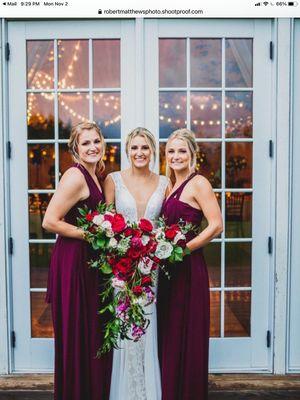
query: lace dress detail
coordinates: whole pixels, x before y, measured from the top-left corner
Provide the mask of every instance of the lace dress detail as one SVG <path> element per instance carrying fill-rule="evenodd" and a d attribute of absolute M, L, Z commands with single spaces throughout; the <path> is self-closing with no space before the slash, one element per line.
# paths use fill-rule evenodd
<path fill-rule="evenodd" d="M 161 388 L 157 346 L 157 334 L 156 303 L 146 306 L 145 310 L 150 320 L 150 324 L 145 335 L 137 343 L 126 339 L 120 342 L 121 349 L 114 350 L 113 359 L 113 367 L 110 396 L 110 400 L 161 400 Z M 115 201 L 116 211 L 122 214 L 127 219 L 131 221 L 137 221 L 137 205 L 134 198 L 126 186 L 119 171 L 110 174 L 114 182 L 115 188 Z M 164 176 L 160 176 L 157 188 L 150 197 L 145 209 L 144 217 L 154 222 L 159 217 L 165 193 L 168 183 L 168 179 Z M 153 290 L 157 292 L 157 279 Z"/>

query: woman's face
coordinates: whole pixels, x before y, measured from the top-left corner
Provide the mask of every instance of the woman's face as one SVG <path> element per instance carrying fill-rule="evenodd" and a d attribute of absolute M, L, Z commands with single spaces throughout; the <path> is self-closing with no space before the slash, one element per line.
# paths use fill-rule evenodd
<path fill-rule="evenodd" d="M 136 136 L 131 140 L 128 151 L 129 158 L 131 162 L 131 164 L 137 168 L 142 168 L 148 166 L 149 166 L 151 159 L 151 150 L 149 145 L 146 140 L 143 136 Z"/>
<path fill-rule="evenodd" d="M 80 160 L 85 163 L 90 164 L 96 164 L 101 159 L 102 155 L 102 144 L 98 132 L 94 129 L 89 130 L 83 130 L 79 136 L 77 150 Z"/>
<path fill-rule="evenodd" d="M 186 169 L 190 169 L 191 161 L 191 154 L 187 144 L 183 139 L 175 138 L 170 140 L 167 144 L 166 151 L 166 160 L 169 167 L 176 171 L 181 171 Z"/>

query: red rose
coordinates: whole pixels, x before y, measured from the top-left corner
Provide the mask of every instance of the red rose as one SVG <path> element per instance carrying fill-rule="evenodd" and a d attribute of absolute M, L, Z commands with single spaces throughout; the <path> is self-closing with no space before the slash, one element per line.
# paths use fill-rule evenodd
<path fill-rule="evenodd" d="M 143 290 L 142 286 L 138 285 L 138 286 L 133 287 L 132 291 L 136 296 L 140 296 L 143 292 Z"/>
<path fill-rule="evenodd" d="M 112 229 L 114 233 L 119 233 L 125 229 L 126 225 L 126 223 L 123 216 L 120 214 L 115 214 L 113 219 L 111 223 L 112 225 Z"/>
<path fill-rule="evenodd" d="M 139 223 L 139 225 L 138 225 L 141 230 L 145 232 L 151 232 L 153 230 L 153 226 L 151 222 L 149 220 L 142 218 Z"/>
<path fill-rule="evenodd" d="M 124 232 L 124 235 L 127 237 L 133 235 L 133 230 L 130 228 L 126 228 Z"/>
<path fill-rule="evenodd" d="M 138 249 L 130 248 L 127 253 L 127 256 L 133 259 L 135 259 L 139 258 L 140 254 L 140 250 Z"/>
<path fill-rule="evenodd" d="M 93 218 L 97 215 L 99 215 L 99 212 L 97 211 L 92 211 L 94 212 L 89 212 L 86 216 L 86 220 L 90 222 L 92 222 Z"/>
<path fill-rule="evenodd" d="M 129 258 L 121 258 L 115 265 L 116 267 L 120 272 L 125 274 L 126 273 L 130 270 L 131 266 L 131 263 Z"/>
<path fill-rule="evenodd" d="M 171 227 L 167 229 L 165 233 L 166 238 L 170 240 L 173 240 L 178 232 L 178 228 L 172 227 Z"/>
<path fill-rule="evenodd" d="M 111 224 L 114 218 L 114 215 L 109 214 L 105 214 L 104 216 L 104 220 L 107 221 L 109 221 Z"/>
<path fill-rule="evenodd" d="M 115 263 L 115 258 L 111 257 L 110 256 L 107 260 L 107 261 L 110 265 L 114 265 Z"/>
<path fill-rule="evenodd" d="M 152 280 L 150 276 L 145 276 L 142 278 L 141 285 L 144 286 L 152 286 Z"/>
<path fill-rule="evenodd" d="M 138 238 L 142 236 L 142 234 L 141 230 L 137 229 L 132 229 L 132 234 L 134 237 L 138 237 Z"/>
<path fill-rule="evenodd" d="M 182 239 L 178 241 L 176 245 L 182 248 L 183 249 L 187 248 L 186 247 L 186 241 Z"/>

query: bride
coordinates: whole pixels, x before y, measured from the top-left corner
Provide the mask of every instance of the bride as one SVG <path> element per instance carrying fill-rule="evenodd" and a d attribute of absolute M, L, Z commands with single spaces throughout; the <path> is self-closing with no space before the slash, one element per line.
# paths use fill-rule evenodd
<path fill-rule="evenodd" d="M 138 221 L 143 218 L 153 221 L 159 217 L 162 204 L 168 184 L 168 179 L 164 176 L 160 176 L 151 171 L 150 164 L 155 162 L 156 152 L 156 144 L 154 136 L 146 128 L 135 128 L 126 138 L 126 153 L 131 165 L 128 169 L 112 173 L 107 176 L 104 186 L 106 200 L 107 204 L 114 203 L 118 213 L 122 213 L 127 220 Z M 114 350 L 113 357 L 113 366 L 111 382 L 110 400 L 161 400 L 161 392 L 160 373 L 157 348 L 157 334 L 156 305 L 153 303 L 145 307 L 145 311 L 150 322 L 145 335 L 137 342 L 125 340 L 120 343 L 121 349 Z M 157 284 L 156 280 L 154 289 L 156 293 Z"/>

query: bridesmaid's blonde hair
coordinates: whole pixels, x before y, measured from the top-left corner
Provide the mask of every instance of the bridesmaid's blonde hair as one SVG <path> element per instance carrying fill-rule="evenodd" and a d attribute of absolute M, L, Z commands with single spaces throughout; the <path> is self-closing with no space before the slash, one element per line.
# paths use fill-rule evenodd
<path fill-rule="evenodd" d="M 169 137 L 166 146 L 166 154 L 167 156 L 168 147 L 170 143 L 173 139 L 180 139 L 184 141 L 187 145 L 190 152 L 191 158 L 190 168 L 191 170 L 195 169 L 196 165 L 196 159 L 198 148 L 194 132 L 186 128 L 182 128 L 174 131 L 172 133 Z M 174 184 L 175 180 L 175 177 L 174 172 L 168 165 L 168 163 L 166 163 L 166 175 Z"/>
<path fill-rule="evenodd" d="M 97 172 L 102 173 L 105 169 L 105 165 L 103 159 L 105 154 L 105 150 L 106 146 L 102 132 L 99 126 L 94 122 L 87 121 L 89 122 L 82 122 L 74 126 L 73 125 L 68 143 L 69 152 L 71 153 L 72 157 L 75 162 L 80 162 L 80 158 L 78 152 L 78 147 L 79 137 L 83 130 L 95 130 L 98 134 L 101 142 L 102 150 L 102 154 L 100 159 L 97 164 Z"/>
<path fill-rule="evenodd" d="M 139 136 L 143 137 L 146 141 L 150 148 L 151 153 L 153 157 L 153 158 L 154 163 L 156 159 L 156 141 L 154 136 L 150 131 L 145 128 L 141 127 L 138 127 L 134 129 L 127 135 L 126 140 L 125 146 L 127 157 L 129 157 L 129 151 L 132 140 L 136 137 Z"/>

